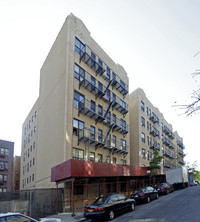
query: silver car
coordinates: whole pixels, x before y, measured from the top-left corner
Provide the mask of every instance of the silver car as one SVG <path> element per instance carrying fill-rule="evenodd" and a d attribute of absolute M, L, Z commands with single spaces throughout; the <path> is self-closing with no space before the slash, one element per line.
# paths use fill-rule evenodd
<path fill-rule="evenodd" d="M 39 219 L 39 221 L 25 215 L 18 213 L 0 213 L 0 222 L 40 222 L 38 221 L 43 222 L 41 221 L 46 222 L 61 222 L 61 219 L 55 218 L 43 218 Z"/>

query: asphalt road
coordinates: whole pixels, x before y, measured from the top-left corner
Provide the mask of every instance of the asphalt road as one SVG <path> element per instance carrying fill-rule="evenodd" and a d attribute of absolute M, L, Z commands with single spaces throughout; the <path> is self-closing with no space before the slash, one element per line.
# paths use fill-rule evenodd
<path fill-rule="evenodd" d="M 161 196 L 158 200 L 154 200 L 148 204 L 143 204 L 137 205 L 135 211 L 123 214 L 115 218 L 112 222 L 200 222 L 200 186 L 194 186 L 185 189 L 176 191 L 168 195 Z"/>

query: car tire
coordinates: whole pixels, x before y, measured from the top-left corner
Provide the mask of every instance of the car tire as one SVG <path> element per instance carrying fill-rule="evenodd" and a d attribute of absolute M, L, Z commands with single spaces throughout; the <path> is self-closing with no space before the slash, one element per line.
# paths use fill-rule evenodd
<path fill-rule="evenodd" d="M 108 216 L 109 220 L 113 220 L 115 216 L 114 211 L 112 210 L 110 210 L 108 214 Z"/>
<path fill-rule="evenodd" d="M 148 195 L 146 202 L 147 203 L 149 203 L 151 200 L 149 196 Z"/>
<path fill-rule="evenodd" d="M 168 195 L 169 194 L 169 190 L 167 190 L 166 194 Z"/>
<path fill-rule="evenodd" d="M 157 193 L 155 199 L 158 199 L 159 197 L 159 195 Z"/>
<path fill-rule="evenodd" d="M 135 209 L 135 204 L 133 203 L 131 203 L 130 207 L 131 211 L 134 211 Z"/>

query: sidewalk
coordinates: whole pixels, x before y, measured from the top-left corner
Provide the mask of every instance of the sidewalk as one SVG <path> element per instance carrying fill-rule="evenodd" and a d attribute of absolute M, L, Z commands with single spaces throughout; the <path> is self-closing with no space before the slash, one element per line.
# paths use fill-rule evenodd
<path fill-rule="evenodd" d="M 61 213 L 57 215 L 52 215 L 48 217 L 54 218 L 58 218 L 61 219 L 62 222 L 77 222 L 77 221 L 79 222 L 84 221 L 88 221 L 85 217 L 84 219 L 83 212 L 76 212 L 74 217 L 73 215 L 72 217 L 72 213 L 71 212 L 67 212 L 65 213 Z"/>

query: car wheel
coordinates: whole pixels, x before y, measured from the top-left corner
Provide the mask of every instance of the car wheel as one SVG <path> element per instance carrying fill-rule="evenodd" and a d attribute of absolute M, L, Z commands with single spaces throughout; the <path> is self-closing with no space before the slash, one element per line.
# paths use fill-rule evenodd
<path fill-rule="evenodd" d="M 167 190 L 166 194 L 168 195 L 169 194 L 169 190 Z"/>
<path fill-rule="evenodd" d="M 148 195 L 146 202 L 149 203 L 151 201 L 149 196 Z"/>
<path fill-rule="evenodd" d="M 111 210 L 110 209 L 109 213 L 108 217 L 109 215 L 109 220 L 113 220 L 115 216 L 114 212 L 115 211 Z"/>
<path fill-rule="evenodd" d="M 133 203 L 131 203 L 130 207 L 131 211 L 134 211 L 135 209 L 135 204 Z"/>
<path fill-rule="evenodd" d="M 158 193 L 157 195 L 156 193 L 156 198 L 154 199 L 158 199 L 159 197 Z"/>

